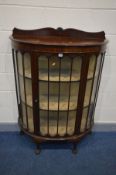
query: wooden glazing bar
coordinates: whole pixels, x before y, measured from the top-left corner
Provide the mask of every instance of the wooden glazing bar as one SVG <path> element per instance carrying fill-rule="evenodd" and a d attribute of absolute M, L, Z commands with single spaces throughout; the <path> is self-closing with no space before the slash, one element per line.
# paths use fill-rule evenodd
<path fill-rule="evenodd" d="M 40 86 L 39 86 L 39 82 L 41 81 L 39 80 L 39 65 L 40 65 L 40 60 L 39 60 L 39 57 L 40 55 L 35 56 L 38 57 L 36 58 L 38 60 L 38 69 L 37 72 L 38 72 L 38 125 L 39 125 L 38 133 L 40 133 L 40 90 L 39 90 Z M 37 58 L 38 58 L 38 59 Z"/>
<path fill-rule="evenodd" d="M 34 129 L 34 133 L 38 135 L 40 133 L 40 129 L 39 116 L 39 112 L 38 105 L 39 107 L 38 100 L 38 61 L 36 53 L 32 52 L 31 55 L 31 67 L 32 83 L 32 93 L 33 109 L 33 113 Z"/>
<path fill-rule="evenodd" d="M 81 73 L 80 82 L 79 89 L 79 93 L 77 107 L 76 121 L 75 124 L 75 134 L 81 133 L 80 132 L 81 120 L 82 118 L 83 108 L 85 93 L 87 81 L 88 70 L 89 64 L 89 60 L 90 56 L 88 53 L 87 55 L 83 55 L 82 58 L 82 62 Z"/>
<path fill-rule="evenodd" d="M 26 90 L 25 77 L 25 72 L 24 59 L 24 52 L 22 55 L 22 63 L 23 73 L 23 77 L 24 89 L 24 93 L 25 103 L 26 117 L 27 129 L 29 129 L 28 126 L 28 118 L 27 107 L 27 103 Z"/>
<path fill-rule="evenodd" d="M 95 54 L 96 58 L 95 61 L 94 70 L 92 82 L 91 90 L 90 95 L 89 104 L 87 116 L 86 122 L 85 129 L 87 129 L 87 123 L 88 119 L 89 115 L 88 117 L 91 104 L 91 101 L 93 89 L 94 84 L 95 74 L 97 65 L 98 55 L 100 54 Z"/>
<path fill-rule="evenodd" d="M 49 113 L 49 88 L 50 82 L 49 84 L 50 79 L 49 75 L 50 76 L 49 70 L 50 72 L 50 59 L 49 61 L 50 57 L 49 55 L 48 57 L 48 118 L 47 125 L 48 133 L 47 133 L 49 136 L 49 118 L 50 120 Z"/>
<path fill-rule="evenodd" d="M 72 71 L 73 61 L 73 57 L 69 58 L 71 59 L 70 70 L 70 75 L 69 86 L 69 90 L 68 103 L 68 108 L 67 115 L 66 128 L 66 135 L 67 133 L 68 125 L 69 111 L 70 106 L 70 102 L 71 88 L 71 83 Z"/>
<path fill-rule="evenodd" d="M 17 79 L 17 75 L 16 62 L 14 53 L 14 49 L 12 49 L 12 53 L 13 63 L 14 73 L 15 83 L 16 95 L 17 99 L 18 111 L 19 111 L 19 103 L 20 105 L 19 96 L 18 88 Z M 18 113 L 19 113 L 20 112 L 18 112 Z"/>
<path fill-rule="evenodd" d="M 21 117 L 22 121 L 23 124 L 23 116 L 22 111 L 21 98 L 21 86 L 20 88 L 21 84 L 20 86 L 19 76 L 19 72 L 18 59 L 18 55 L 17 57 L 18 51 L 16 51 L 16 61 L 17 75 L 17 79 L 19 90 L 19 96 L 20 100 L 19 111 L 19 117 Z"/>
<path fill-rule="evenodd" d="M 59 59 L 59 78 L 58 91 L 58 111 L 57 124 L 57 135 L 58 135 L 59 121 L 59 114 L 60 100 L 60 90 L 61 76 L 61 58 L 57 58 Z"/>

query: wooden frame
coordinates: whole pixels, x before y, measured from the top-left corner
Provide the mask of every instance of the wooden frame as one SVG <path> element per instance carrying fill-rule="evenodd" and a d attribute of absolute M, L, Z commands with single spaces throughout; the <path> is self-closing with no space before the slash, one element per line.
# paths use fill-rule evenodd
<path fill-rule="evenodd" d="M 46 28 L 34 30 L 22 30 L 14 28 L 13 33 L 10 37 L 12 44 L 12 50 L 14 69 L 15 80 L 17 99 L 19 115 L 19 123 L 21 130 L 32 137 L 37 144 L 37 148 L 36 153 L 40 153 L 38 146 L 39 143 L 46 141 L 60 140 L 63 141 L 70 141 L 74 143 L 73 152 L 76 152 L 76 143 L 87 134 L 91 132 L 93 122 L 93 118 L 97 99 L 101 76 L 107 41 L 105 38 L 105 32 L 90 33 L 74 29 L 67 29 L 63 30 L 62 28 L 55 29 L 51 28 Z M 61 76 L 62 67 L 61 69 L 62 58 L 67 57 L 67 63 L 69 57 L 70 67 L 69 80 L 63 80 L 69 86 L 68 101 L 67 113 L 66 120 L 66 133 L 63 135 L 59 135 L 58 130 L 61 110 L 60 103 L 61 94 L 60 86 L 62 85 Z M 43 55 L 47 57 L 48 65 L 47 69 L 48 73 L 46 74 L 48 78 L 43 81 L 48 82 L 48 95 L 47 100 L 48 107 L 47 109 L 48 113 L 47 134 L 43 135 L 41 133 L 41 115 L 40 111 L 45 109 L 41 109 L 40 88 L 40 78 L 38 81 L 38 77 L 40 77 L 40 71 L 38 66 L 40 66 L 40 56 Z M 68 128 L 70 108 L 70 104 L 72 80 L 72 70 L 74 58 L 78 57 L 81 58 L 81 64 L 80 79 L 73 82 L 78 83 L 79 89 L 78 95 L 76 108 L 73 110 L 76 112 L 74 128 L 74 132 L 71 134 L 67 133 Z M 31 71 L 29 75 L 31 78 L 32 94 L 32 98 L 30 103 L 32 104 L 31 110 L 28 109 L 28 100 L 26 95 L 27 91 L 26 86 L 29 85 L 26 79 L 27 73 L 25 67 L 27 63 L 24 63 L 25 57 L 25 53 L 28 53 L 30 56 L 30 66 Z M 57 83 L 58 92 L 56 106 L 57 106 L 56 110 L 52 109 L 51 111 L 50 97 L 50 82 Z M 58 62 L 58 70 L 57 74 L 58 78 L 54 80 L 50 81 L 50 62 L 53 55 L 53 61 L 57 56 Z M 54 113 L 55 110 L 57 117 L 56 123 L 57 121 L 56 134 L 54 135 L 50 135 L 49 131 L 51 116 L 50 112 Z M 86 90 L 90 86 L 89 90 L 88 105 L 85 107 L 87 108 L 84 112 L 85 106 L 84 108 L 85 102 Z M 90 78 L 89 76 L 89 72 L 91 59 L 95 59 L 93 68 L 92 73 Z M 23 106 L 22 93 L 21 89 L 23 85 L 24 99 L 24 104 Z M 20 64 L 22 64 L 22 78 L 20 77 Z M 31 125 L 31 129 L 33 132 L 29 130 L 30 125 L 30 121 L 33 122 L 33 127 Z M 81 129 L 82 122 L 86 123 L 85 124 L 83 131 Z M 94 100 L 91 102 L 93 90 L 94 88 Z M 18 58 L 17 53 L 21 52 L 21 58 Z M 34 118 L 29 118 L 31 112 Z M 87 84 L 90 79 L 91 85 Z M 28 123 L 24 126 L 24 121 Z M 95 84 L 95 78 L 97 79 Z M 21 80 L 23 83 L 21 86 Z M 20 63 L 21 59 L 23 61 Z M 32 128 L 34 127 L 34 131 Z"/>

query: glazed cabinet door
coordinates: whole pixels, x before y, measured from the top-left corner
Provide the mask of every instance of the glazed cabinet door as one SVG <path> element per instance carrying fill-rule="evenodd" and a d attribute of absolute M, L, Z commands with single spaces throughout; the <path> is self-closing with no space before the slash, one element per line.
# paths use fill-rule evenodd
<path fill-rule="evenodd" d="M 80 79 L 81 68 L 82 60 L 81 56 L 76 55 L 72 57 L 71 55 L 65 54 L 42 54 L 38 56 L 38 72 L 39 80 L 38 84 L 39 96 L 39 109 L 40 127 L 40 131 L 41 135 L 45 136 L 46 135 L 53 136 L 51 137 L 58 136 L 73 135 L 75 130 L 75 124 L 77 112 L 77 106 L 79 89 Z"/>

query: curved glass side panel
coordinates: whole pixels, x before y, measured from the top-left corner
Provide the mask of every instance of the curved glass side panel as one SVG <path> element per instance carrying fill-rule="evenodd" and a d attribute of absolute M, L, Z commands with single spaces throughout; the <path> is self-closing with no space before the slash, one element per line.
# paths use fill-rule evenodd
<path fill-rule="evenodd" d="M 33 121 L 33 114 L 32 97 L 32 89 L 31 72 L 31 58 L 29 54 L 28 53 L 22 54 L 19 52 L 17 54 L 17 63 L 18 67 L 19 79 L 20 92 L 21 104 L 23 120 L 23 126 L 29 130 L 31 132 L 35 131 L 34 130 Z"/>
<path fill-rule="evenodd" d="M 24 73 L 23 68 L 23 57 L 21 53 L 22 52 L 17 52 L 16 58 L 17 60 L 17 68 L 19 76 L 18 74 L 19 79 L 18 77 L 19 81 L 20 98 L 21 112 L 23 123 L 23 127 L 26 128 L 27 128 L 28 125 L 27 120 L 26 112 L 25 97 L 24 90 L 24 86 L 23 71 Z"/>
<path fill-rule="evenodd" d="M 95 71 L 97 58 L 96 55 L 91 55 L 89 60 L 89 64 L 87 78 L 85 93 L 84 101 L 83 106 L 83 112 L 81 121 L 80 132 L 84 132 L 86 129 L 87 122 L 88 116 L 88 110 L 90 103 L 91 95 L 93 87 L 93 83 L 94 79 Z"/>
<path fill-rule="evenodd" d="M 90 102 L 91 106 L 90 106 L 88 115 L 87 128 L 89 129 L 91 126 L 91 118 L 93 117 L 94 107 L 94 102 L 96 91 L 98 79 L 100 69 L 100 65 L 102 60 L 102 55 L 100 54 L 97 59 L 97 65 L 96 66 L 95 75 L 94 79 L 92 92 Z"/>

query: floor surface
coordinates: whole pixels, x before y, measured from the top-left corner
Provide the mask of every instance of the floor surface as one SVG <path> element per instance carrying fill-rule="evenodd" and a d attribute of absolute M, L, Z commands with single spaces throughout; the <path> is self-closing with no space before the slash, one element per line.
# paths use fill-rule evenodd
<path fill-rule="evenodd" d="M 0 132 L 0 175 L 116 175 L 116 132 L 95 132 L 89 135 L 78 144 L 78 154 L 76 155 L 72 154 L 71 149 L 73 144 L 64 144 L 66 143 L 58 144 L 60 143 L 54 144 L 50 144 L 46 143 L 41 145 L 42 151 L 39 156 L 34 154 L 35 145 L 29 137 L 25 135 L 20 136 L 18 132 Z"/>

